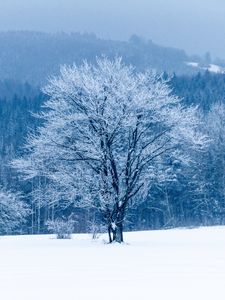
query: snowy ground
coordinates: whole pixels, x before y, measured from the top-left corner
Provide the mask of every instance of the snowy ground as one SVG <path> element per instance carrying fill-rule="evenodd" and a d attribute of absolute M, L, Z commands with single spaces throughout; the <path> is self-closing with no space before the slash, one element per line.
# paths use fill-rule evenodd
<path fill-rule="evenodd" d="M 158 300 L 165 299 L 170 300 L 199 299 L 224 299 L 225 295 L 225 227 L 214 227 L 189 230 L 175 230 L 129 233 L 125 234 L 125 238 L 128 244 L 124 245 L 106 245 L 101 240 L 92 242 L 89 235 L 75 235 L 72 240 L 57 240 L 50 236 L 36 236 L 0 237 L 0 300 L 54 300 L 63 299 L 68 300 L 123 299 Z"/>
<path fill-rule="evenodd" d="M 186 62 L 185 61 L 186 65 L 188 65 L 195 68 L 199 68 L 201 70 L 208 70 L 210 72 L 220 74 L 225 74 L 225 68 L 215 64 L 210 64 L 206 67 L 201 67 L 199 63 L 195 62 Z"/>

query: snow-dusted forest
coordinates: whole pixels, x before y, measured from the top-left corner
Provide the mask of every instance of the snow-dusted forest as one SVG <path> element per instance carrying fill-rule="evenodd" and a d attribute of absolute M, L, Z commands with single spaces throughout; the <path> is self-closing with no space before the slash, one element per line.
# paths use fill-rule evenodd
<path fill-rule="evenodd" d="M 45 199 L 49 206 L 60 205 L 61 200 L 66 205 L 73 204 L 74 206 L 97 210 L 106 226 L 109 234 L 109 241 L 123 242 L 123 225 L 127 209 L 142 202 L 148 195 L 152 181 L 165 182 L 171 180 L 172 172 L 166 172 L 165 162 L 176 160 L 177 164 L 186 165 L 190 163 L 190 152 L 204 151 L 208 143 L 208 137 L 198 129 L 200 121 L 195 107 L 184 107 L 178 97 L 170 95 L 171 91 L 162 78 L 151 72 L 135 73 L 133 69 L 122 64 L 121 60 L 98 59 L 96 66 L 86 63 L 80 66 L 62 67 L 60 77 L 51 79 L 49 83 L 44 89 L 49 98 L 45 103 L 42 111 L 36 116 L 43 120 L 43 126 L 37 129 L 37 133 L 29 135 L 25 148 L 27 152 L 22 158 L 16 159 L 12 162 L 12 167 L 24 175 L 24 179 L 38 181 L 40 186 L 44 182 L 46 192 Z"/>
<path fill-rule="evenodd" d="M 94 62 L 62 66 L 59 74 L 51 77 L 47 83 L 41 87 L 12 80 L 3 80 L 0 85 L 1 97 L 0 115 L 1 137 L 1 164 L 0 169 L 1 195 L 0 234 L 9 234 L 57 233 L 60 238 L 76 232 L 93 232 L 93 236 L 102 232 L 108 232 L 109 241 L 123 241 L 123 230 L 134 230 L 170 228 L 181 226 L 223 225 L 225 212 L 224 193 L 225 184 L 223 172 L 224 164 L 224 117 L 225 113 L 224 100 L 225 75 L 205 72 L 190 76 L 180 76 L 161 73 L 151 69 L 140 71 L 124 62 L 122 58 L 109 59 L 100 57 Z"/>

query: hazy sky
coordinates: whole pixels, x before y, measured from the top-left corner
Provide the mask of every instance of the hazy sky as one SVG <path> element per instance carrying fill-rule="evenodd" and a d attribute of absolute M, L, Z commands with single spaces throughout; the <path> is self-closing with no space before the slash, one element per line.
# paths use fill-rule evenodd
<path fill-rule="evenodd" d="M 0 0 L 0 30 L 28 30 L 51 31 L 71 31 L 94 32 L 100 37 L 123 40 L 128 39 L 131 34 L 135 33 L 152 40 L 157 43 L 168 46 L 172 46 L 185 49 L 189 53 L 203 54 L 208 50 L 215 56 L 225 58 L 225 0 Z"/>

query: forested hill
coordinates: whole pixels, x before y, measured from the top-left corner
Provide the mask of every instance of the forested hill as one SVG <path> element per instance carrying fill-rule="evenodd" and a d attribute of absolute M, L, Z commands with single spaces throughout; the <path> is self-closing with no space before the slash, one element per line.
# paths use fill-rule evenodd
<path fill-rule="evenodd" d="M 47 77 L 53 74 L 57 74 L 60 65 L 65 64 L 80 63 L 85 59 L 89 61 L 94 62 L 97 56 L 105 55 L 109 58 L 113 58 L 116 56 L 122 56 L 125 63 L 134 65 L 139 71 L 148 68 L 153 68 L 160 72 L 165 71 L 170 73 L 185 74 L 191 74 L 197 71 L 196 67 L 186 63 L 195 60 L 198 64 L 201 59 L 197 57 L 193 58 L 189 57 L 183 50 L 159 46 L 155 44 L 150 40 L 146 41 L 136 36 L 132 36 L 129 41 L 125 42 L 99 39 L 93 34 L 85 34 L 73 33 L 69 34 L 61 33 L 53 34 L 34 32 L 0 32 L 0 80 L 9 79 L 32 82 L 34 84 L 39 84 L 45 82 Z"/>

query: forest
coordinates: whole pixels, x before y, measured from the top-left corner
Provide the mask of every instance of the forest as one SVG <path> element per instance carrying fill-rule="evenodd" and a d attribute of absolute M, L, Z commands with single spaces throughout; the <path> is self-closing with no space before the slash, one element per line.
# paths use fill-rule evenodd
<path fill-rule="evenodd" d="M 224 224 L 225 208 L 224 146 L 225 142 L 225 74 L 221 72 L 211 72 L 206 68 L 212 64 L 219 64 L 222 71 L 224 63 L 221 59 L 213 60 L 207 52 L 204 57 L 188 56 L 183 50 L 163 47 L 134 35 L 126 42 L 104 40 L 97 38 L 94 34 L 66 33 L 51 34 L 34 32 L 0 32 L 0 69 L 0 234 L 35 233 L 45 233 L 59 230 L 75 232 L 99 232 L 108 230 L 110 240 L 115 235 L 114 228 L 122 226 L 124 230 L 139 230 Z M 63 153 L 61 148 L 49 148 L 52 140 L 63 140 L 63 148 L 68 146 L 64 139 L 73 140 L 73 135 L 78 136 L 72 147 L 85 152 Z M 99 144 L 105 145 L 98 154 L 91 153 L 95 147 L 94 140 L 98 141 L 106 131 L 102 122 L 108 124 L 114 139 L 106 143 L 110 131 Z M 58 123 L 72 115 L 70 111 L 74 111 L 74 121 L 78 127 L 73 124 L 59 128 L 49 124 L 53 113 L 58 119 Z M 124 110 L 128 105 L 124 99 L 133 99 L 138 98 L 130 109 L 137 119 L 136 130 L 129 113 Z M 86 99 L 95 99 L 96 112 L 102 111 L 103 116 L 94 116 L 86 102 Z M 77 86 L 82 76 L 86 76 L 89 82 L 95 82 L 95 89 L 91 84 L 86 97 L 82 92 L 87 84 L 84 80 Z M 113 127 L 122 110 L 125 115 L 120 117 L 128 122 L 117 121 L 122 127 Z M 81 120 L 87 114 L 92 121 L 87 127 Z M 101 182 L 102 178 L 110 173 L 111 180 L 106 185 Z M 152 108 L 141 96 L 144 92 L 152 102 Z M 97 66 L 102 71 L 100 83 L 96 78 Z M 123 108 L 113 101 L 118 97 L 124 101 Z M 127 81 L 121 76 L 116 83 L 111 80 L 124 73 Z M 68 136 L 60 135 L 54 138 L 55 134 L 62 131 L 68 132 Z M 65 101 L 69 104 L 72 98 L 74 103 L 66 111 Z M 197 133 L 206 139 L 205 143 L 196 138 Z M 82 108 L 75 102 L 78 98 L 83 101 Z M 141 167 L 137 161 L 147 161 L 146 165 Z M 52 136 L 47 144 L 43 144 L 51 132 Z M 136 85 L 136 91 L 132 94 L 129 88 Z M 108 108 L 106 99 L 114 99 Z M 60 107 L 60 117 L 56 113 L 56 105 Z M 125 163 L 125 153 L 132 163 Z M 99 177 L 101 167 L 105 170 L 105 174 Z M 105 61 L 108 72 L 100 65 Z M 186 63 L 193 61 L 197 63 L 198 67 Z M 82 135 L 91 126 L 93 131 Z M 46 161 L 52 161 L 52 166 L 46 166 Z M 44 151 L 39 149 L 37 144 L 42 144 Z M 74 101 L 74 92 L 80 91 Z M 105 103 L 100 105 L 104 93 Z M 141 138 L 135 139 L 138 130 Z M 65 159 L 65 164 L 59 169 L 60 164 Z M 106 81 L 111 71 L 111 79 Z M 71 183 L 68 174 L 74 179 Z M 118 92 L 113 85 L 119 86 Z M 66 87 L 61 92 L 61 85 Z M 43 135 L 42 141 L 37 138 Z M 97 193 L 97 182 L 100 188 Z M 119 214 L 121 221 L 116 219 Z M 118 68 L 117 73 L 112 68 Z M 104 121 L 98 122 L 104 116 Z M 133 186 L 127 183 L 134 182 Z M 113 123 L 109 116 L 113 117 Z M 165 102 L 161 103 L 163 97 Z"/>
<path fill-rule="evenodd" d="M 225 184 L 224 172 L 225 106 L 224 102 L 225 74 L 214 74 L 207 71 L 192 76 L 186 75 L 179 76 L 163 74 L 164 79 L 171 90 L 172 95 L 177 95 L 185 106 L 198 106 L 198 112 L 203 120 L 199 126 L 201 131 L 208 135 L 211 142 L 203 151 L 197 152 L 193 151 L 191 155 L 192 161 L 190 165 L 183 164 L 181 160 L 166 159 L 163 167 L 168 177 L 161 180 L 150 178 L 151 183 L 148 188 L 148 192 L 144 199 L 128 209 L 124 225 L 125 229 L 134 230 L 168 228 L 180 226 L 191 226 L 224 224 L 225 208 L 224 196 Z M 34 115 L 43 110 L 43 105 L 49 98 L 40 88 L 28 83 L 23 83 L 13 80 L 3 80 L 0 84 L 1 97 L 0 102 L 0 149 L 1 157 L 0 172 L 1 194 L 1 207 L 6 207 L 6 211 L 1 214 L 0 230 L 1 234 L 18 233 L 47 233 L 51 227 L 50 221 L 55 220 L 66 222 L 73 219 L 73 229 L 77 232 L 86 232 L 92 230 L 104 230 L 104 222 L 98 209 L 92 206 L 87 208 L 77 205 L 71 201 L 65 201 L 64 196 L 60 197 L 57 190 L 53 190 L 47 179 L 39 178 L 22 179 L 20 173 L 10 164 L 13 160 L 23 156 L 27 151 L 25 145 L 30 134 L 43 124 L 43 120 Z M 21 207 L 21 215 L 14 220 L 14 213 Z M 4 204 L 8 201 L 9 208 Z"/>

